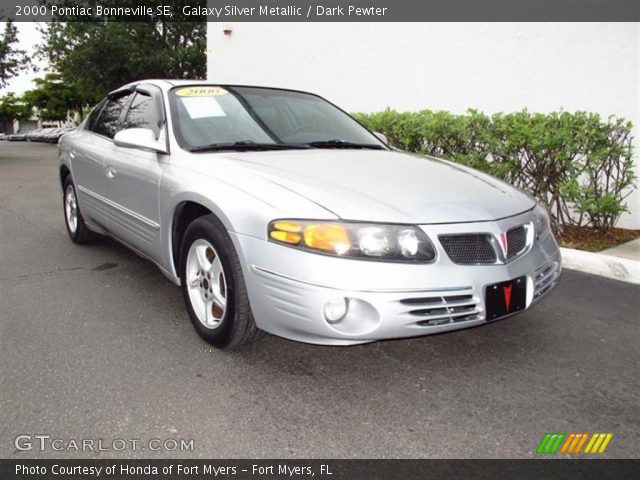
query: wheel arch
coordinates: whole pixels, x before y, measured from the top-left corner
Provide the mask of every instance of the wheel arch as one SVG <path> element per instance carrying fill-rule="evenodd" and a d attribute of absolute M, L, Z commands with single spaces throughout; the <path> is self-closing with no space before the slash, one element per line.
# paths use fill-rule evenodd
<path fill-rule="evenodd" d="M 177 277 L 180 277 L 179 266 L 179 256 L 183 237 L 186 230 L 193 221 L 202 216 L 212 214 L 222 223 L 227 230 L 231 230 L 231 225 L 228 218 L 223 214 L 221 209 L 205 198 L 191 197 L 181 199 L 177 202 L 172 210 L 171 226 L 169 230 L 170 253 L 172 265 L 175 270 Z"/>
<path fill-rule="evenodd" d="M 71 175 L 71 170 L 67 167 L 68 166 L 64 163 L 60 165 L 59 170 L 59 176 L 61 189 L 64 190 L 64 184 L 66 180 L 67 177 Z"/>
<path fill-rule="evenodd" d="M 182 239 L 188 225 L 201 216 L 211 214 L 211 210 L 198 202 L 189 200 L 185 200 L 176 205 L 174 209 L 171 225 L 170 239 L 171 245 L 171 259 L 177 276 L 180 276 L 179 271 L 179 255 Z"/>

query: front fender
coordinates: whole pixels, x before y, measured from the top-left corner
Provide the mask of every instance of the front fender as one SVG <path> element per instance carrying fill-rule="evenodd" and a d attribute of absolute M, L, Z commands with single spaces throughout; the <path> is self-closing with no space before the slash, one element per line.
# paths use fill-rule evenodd
<path fill-rule="evenodd" d="M 284 217 L 301 218 L 336 219 L 335 215 L 325 209 L 293 192 L 253 175 L 244 175 L 233 184 L 229 180 L 177 166 L 170 165 L 164 170 L 159 189 L 159 203 L 160 207 L 163 251 L 162 258 L 163 267 L 178 278 L 173 256 L 173 229 L 176 210 L 187 201 L 201 205 L 214 214 L 223 224 L 227 231 L 264 240 L 267 234 L 267 225 L 271 220 Z M 239 258 L 242 262 L 245 256 L 237 244 Z"/>

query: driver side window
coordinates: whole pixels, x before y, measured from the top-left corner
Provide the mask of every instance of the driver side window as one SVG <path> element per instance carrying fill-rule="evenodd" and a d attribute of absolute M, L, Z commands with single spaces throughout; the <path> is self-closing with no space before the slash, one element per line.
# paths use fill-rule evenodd
<path fill-rule="evenodd" d="M 93 109 L 90 114 L 87 120 L 86 127 L 84 127 L 88 130 L 93 131 L 97 120 L 104 105 L 105 101 L 104 99 L 98 103 Z"/>
<path fill-rule="evenodd" d="M 108 98 L 96 122 L 91 126 L 91 130 L 96 133 L 112 139 L 118 131 L 120 117 L 131 96 L 131 92 L 115 97 Z"/>
<path fill-rule="evenodd" d="M 159 121 L 154 102 L 151 96 L 142 92 L 137 92 L 128 110 L 122 125 L 122 129 L 133 128 L 142 128 L 151 129 L 157 139 L 160 132 L 159 125 Z"/>

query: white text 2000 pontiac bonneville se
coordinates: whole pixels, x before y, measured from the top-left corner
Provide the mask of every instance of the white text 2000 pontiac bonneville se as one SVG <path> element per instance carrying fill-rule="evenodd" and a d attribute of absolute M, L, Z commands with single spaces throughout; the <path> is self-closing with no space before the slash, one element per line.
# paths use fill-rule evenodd
<path fill-rule="evenodd" d="M 85 243 L 94 232 L 109 235 L 155 263 L 174 283 L 181 285 L 188 312 L 199 335 L 216 347 L 234 347 L 258 338 L 262 331 L 305 342 L 342 345 L 429 334 L 479 325 L 529 308 L 557 284 L 562 262 L 545 210 L 529 196 L 485 174 L 443 160 L 420 157 L 395 151 L 337 107 L 313 94 L 282 89 L 162 80 L 128 84 L 105 98 L 75 132 L 65 135 L 60 142 L 60 177 L 67 230 L 74 243 Z"/>

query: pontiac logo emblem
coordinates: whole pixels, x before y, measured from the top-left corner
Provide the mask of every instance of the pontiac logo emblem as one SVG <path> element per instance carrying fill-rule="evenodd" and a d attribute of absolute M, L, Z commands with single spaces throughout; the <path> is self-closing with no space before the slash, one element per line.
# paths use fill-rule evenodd
<path fill-rule="evenodd" d="M 505 232 L 501 232 L 498 237 L 502 250 L 506 259 L 507 255 L 508 257 L 508 242 L 507 233 Z"/>
<path fill-rule="evenodd" d="M 505 303 L 505 311 L 508 312 L 510 311 L 511 299 L 512 289 L 513 285 L 511 284 L 507 286 L 503 286 L 504 299 Z"/>

